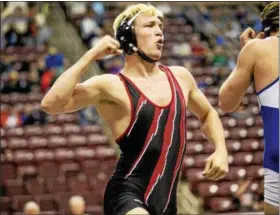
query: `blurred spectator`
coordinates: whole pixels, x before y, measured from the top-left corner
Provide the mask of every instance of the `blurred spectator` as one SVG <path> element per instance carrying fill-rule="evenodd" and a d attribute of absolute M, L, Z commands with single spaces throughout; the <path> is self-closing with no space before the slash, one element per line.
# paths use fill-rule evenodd
<path fill-rule="evenodd" d="M 41 91 L 44 93 L 46 93 L 52 84 L 55 80 L 54 77 L 55 79 L 55 69 L 48 69 L 50 70 L 46 70 L 43 74 L 41 78 L 41 82 L 40 83 L 41 87 Z"/>
<path fill-rule="evenodd" d="M 48 41 L 52 33 L 51 29 L 50 28 L 47 24 L 46 20 L 46 16 L 41 10 L 40 12 L 39 8 L 37 4 L 30 9 L 29 14 L 30 18 L 33 22 L 33 34 L 34 38 L 36 35 L 36 42 L 37 46 L 41 46 Z"/>
<path fill-rule="evenodd" d="M 4 8 L 3 12 L 1 14 L 1 18 L 4 18 L 9 15 L 13 13 L 15 9 L 15 8 L 20 7 L 24 14 L 27 14 L 28 12 L 28 2 L 19 1 L 15 2 L 17 1 L 13 2 L 7 2 L 7 4 L 6 8 Z"/>
<path fill-rule="evenodd" d="M 46 69 L 53 69 L 51 68 L 59 69 L 63 69 L 64 63 L 64 55 L 60 53 L 58 53 L 58 51 L 55 47 L 51 46 L 50 48 L 49 46 L 48 55 L 46 57 L 46 63 L 45 61 Z"/>
<path fill-rule="evenodd" d="M 46 116 L 45 112 L 44 112 L 38 108 L 34 107 L 34 105 L 30 104 L 26 104 L 24 108 L 24 113 L 22 115 L 22 124 L 25 125 L 29 125 L 38 124 L 43 125 L 47 122 L 46 117 Z"/>
<path fill-rule="evenodd" d="M 2 22 L 4 34 L 5 34 L 5 38 L 6 42 L 5 47 L 16 46 L 25 46 L 28 42 L 28 38 L 29 34 L 28 29 L 29 20 L 27 16 L 23 11 L 21 7 L 15 7 L 13 13 L 6 17 Z"/>
<path fill-rule="evenodd" d="M 84 198 L 81 196 L 75 195 L 77 196 L 72 196 L 69 200 L 69 207 L 72 214 L 73 215 L 86 215 L 85 212 L 85 207 L 86 207 Z"/>
<path fill-rule="evenodd" d="M 67 6 L 68 4 L 70 8 L 70 13 L 72 17 L 78 16 L 82 16 L 86 14 L 87 10 L 87 2 L 67 2 Z"/>
<path fill-rule="evenodd" d="M 37 64 L 36 62 L 32 62 L 30 66 L 29 76 L 28 80 L 29 79 L 31 85 L 34 86 L 34 85 L 39 86 L 40 84 L 40 79 L 39 74 L 37 68 Z"/>
<path fill-rule="evenodd" d="M 243 30 L 246 28 L 246 21 L 247 15 L 246 8 L 243 6 L 239 5 L 236 10 L 236 18 L 240 24 Z"/>
<path fill-rule="evenodd" d="M 203 46 L 201 44 L 200 38 L 198 34 L 193 34 L 192 39 L 191 37 L 191 41 L 190 45 L 191 43 L 192 54 L 196 56 L 204 56 L 205 52 L 205 50 Z"/>
<path fill-rule="evenodd" d="M 6 72 L 8 72 L 13 68 L 12 63 L 12 57 L 8 55 L 3 55 L 5 54 L 1 55 L 0 60 L 0 74 Z"/>
<path fill-rule="evenodd" d="M 180 43 L 177 43 L 172 46 L 172 50 L 173 54 L 177 56 L 182 57 L 190 56 L 192 54 L 192 50 L 189 44 L 190 43 L 184 42 Z"/>
<path fill-rule="evenodd" d="M 4 104 L 1 104 L 0 108 L 1 107 L 0 123 L 1 127 L 5 127 L 4 126 L 6 123 L 9 113 L 9 106 Z"/>
<path fill-rule="evenodd" d="M 21 113 L 18 113 L 16 108 L 14 107 L 12 107 L 8 106 L 8 108 L 6 116 L 5 116 L 4 112 L 2 118 L 4 119 L 2 123 L 3 123 L 3 127 L 6 128 L 14 128 L 19 126 L 22 125 L 22 120 L 20 114 Z"/>
<path fill-rule="evenodd" d="M 213 63 L 212 61 L 213 66 L 225 66 L 227 62 L 227 57 L 222 47 L 220 46 L 216 46 L 213 53 L 214 54 L 213 59 Z"/>
<path fill-rule="evenodd" d="M 237 208 L 239 208 L 239 210 L 245 212 L 252 211 L 253 195 L 252 193 L 248 191 L 248 189 L 252 182 L 252 180 L 251 178 L 244 180 L 243 178 L 239 183 L 239 187 L 235 194 L 234 195 L 235 203 L 237 204 Z"/>
<path fill-rule="evenodd" d="M 30 201 L 28 202 L 24 205 L 24 214 L 29 215 L 39 215 L 40 213 L 40 209 L 39 205 L 36 202 Z"/>
<path fill-rule="evenodd" d="M 231 55 L 229 56 L 228 57 L 227 66 L 229 70 L 229 71 L 233 71 L 233 70 L 236 66 L 236 62 L 234 57 L 235 56 Z"/>
<path fill-rule="evenodd" d="M 213 85 L 216 86 L 220 86 L 220 84 L 226 77 L 227 71 L 226 67 L 222 66 L 218 68 L 216 72 L 213 76 Z"/>
<path fill-rule="evenodd" d="M 102 34 L 102 30 L 95 19 L 96 15 L 94 11 L 90 8 L 89 8 L 87 12 L 87 16 L 83 18 L 80 24 L 81 34 L 81 35 L 87 46 L 90 46 L 91 42 L 92 39 L 98 36 L 101 36 Z"/>
<path fill-rule="evenodd" d="M 232 39 L 236 39 L 240 37 L 239 36 L 241 33 L 241 28 L 239 24 L 235 21 L 231 21 L 233 20 L 227 22 L 227 23 L 225 35 L 230 38 Z"/>
<path fill-rule="evenodd" d="M 2 87 L 1 85 L 1 92 L 4 93 L 9 93 L 13 92 L 26 93 L 30 91 L 30 87 L 31 87 L 26 73 L 22 72 L 23 73 L 20 73 L 16 71 L 12 71 L 9 73 L 9 77 L 8 82 L 4 82 L 3 85 Z"/>
<path fill-rule="evenodd" d="M 258 189 L 256 198 L 255 198 L 252 206 L 254 211 L 263 211 L 264 209 L 264 180 L 263 178 L 260 182 L 260 184 L 259 189 Z"/>
<path fill-rule="evenodd" d="M 92 8 L 100 18 L 103 18 L 104 12 L 105 11 L 103 2 L 92 2 L 91 5 Z"/>
<path fill-rule="evenodd" d="M 97 124 L 99 120 L 98 112 L 96 111 L 95 107 L 89 107 L 82 109 L 79 113 L 79 121 L 81 125 L 84 125 Z"/>

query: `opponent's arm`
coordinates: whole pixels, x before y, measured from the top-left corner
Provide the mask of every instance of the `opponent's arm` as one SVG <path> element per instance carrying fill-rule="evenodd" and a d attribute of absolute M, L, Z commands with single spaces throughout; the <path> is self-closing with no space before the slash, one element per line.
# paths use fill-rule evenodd
<path fill-rule="evenodd" d="M 221 109 L 225 112 L 232 112 L 236 110 L 239 106 L 246 91 L 252 82 L 254 62 L 254 53 L 255 45 L 256 41 L 251 41 L 243 47 L 238 57 L 236 66 L 228 78 L 223 84 L 220 89 L 219 94 L 219 105 Z"/>
<path fill-rule="evenodd" d="M 240 36 L 241 51 L 238 57 L 237 64 L 235 68 L 229 77 L 225 82 L 220 89 L 219 94 L 219 105 L 221 109 L 225 112 L 232 112 L 236 110 L 239 106 L 241 102 L 242 98 L 246 91 L 246 90 L 250 85 L 252 83 L 253 69 L 255 61 L 256 52 L 258 51 L 258 41 L 264 38 L 264 32 L 260 32 L 257 36 L 252 28 L 248 27 Z"/>
<path fill-rule="evenodd" d="M 45 96 L 41 102 L 41 106 L 44 111 L 50 114 L 56 114 L 60 113 L 73 112 L 83 108 L 89 105 L 93 105 L 97 103 L 102 95 L 102 90 L 106 81 L 106 75 L 98 76 L 92 78 L 88 80 L 81 84 L 78 83 L 85 70 L 90 63 L 94 60 L 100 59 L 109 54 L 119 54 L 123 53 L 119 49 L 119 43 L 115 40 L 109 36 L 104 36 L 98 44 L 91 49 L 83 56 L 71 67 L 66 71 L 56 80 L 54 84 Z"/>

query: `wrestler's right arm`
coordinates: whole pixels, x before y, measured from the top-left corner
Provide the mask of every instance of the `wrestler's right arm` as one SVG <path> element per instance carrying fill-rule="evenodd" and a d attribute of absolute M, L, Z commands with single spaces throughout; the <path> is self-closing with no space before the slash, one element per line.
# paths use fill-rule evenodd
<path fill-rule="evenodd" d="M 91 49 L 87 52 L 71 67 L 67 70 L 56 80 L 54 84 L 45 96 L 41 102 L 41 106 L 44 111 L 50 114 L 67 113 L 76 111 L 86 107 L 90 105 L 94 105 L 99 101 L 102 96 L 102 92 L 106 87 L 106 83 L 110 83 L 110 75 L 102 75 L 93 77 L 86 81 L 82 83 L 78 83 L 81 77 L 84 73 L 87 67 L 92 61 L 96 60 L 101 59 L 105 56 L 111 54 L 121 54 L 120 45 L 118 41 L 109 36 L 105 36 Z"/>

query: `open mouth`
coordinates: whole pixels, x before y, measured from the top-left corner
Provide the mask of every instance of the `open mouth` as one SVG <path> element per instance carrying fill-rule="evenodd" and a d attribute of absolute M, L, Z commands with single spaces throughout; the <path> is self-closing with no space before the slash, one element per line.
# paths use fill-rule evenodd
<path fill-rule="evenodd" d="M 162 48 L 163 46 L 163 40 L 161 39 L 156 42 L 156 43 L 158 47 Z"/>

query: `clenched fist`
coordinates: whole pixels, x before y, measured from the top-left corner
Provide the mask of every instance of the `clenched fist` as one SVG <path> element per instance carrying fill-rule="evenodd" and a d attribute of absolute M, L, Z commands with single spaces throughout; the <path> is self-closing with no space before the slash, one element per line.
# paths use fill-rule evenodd
<path fill-rule="evenodd" d="M 226 150 L 217 150 L 207 158 L 205 167 L 203 172 L 202 173 L 203 176 L 208 178 L 209 179 L 217 181 L 223 178 L 227 175 L 228 171 L 228 155 Z"/>
<path fill-rule="evenodd" d="M 252 28 L 248 27 L 240 36 L 240 38 L 239 36 L 241 48 L 243 48 L 250 40 L 255 39 L 263 39 L 265 36 L 264 32 L 260 32 L 256 37 L 256 34 L 254 30 Z"/>
<path fill-rule="evenodd" d="M 109 35 L 105 35 L 91 50 L 93 54 L 94 52 L 94 60 L 98 60 L 103 58 L 108 55 L 119 55 L 123 53 L 124 52 L 120 49 L 120 45 L 119 42 L 110 36 Z"/>

